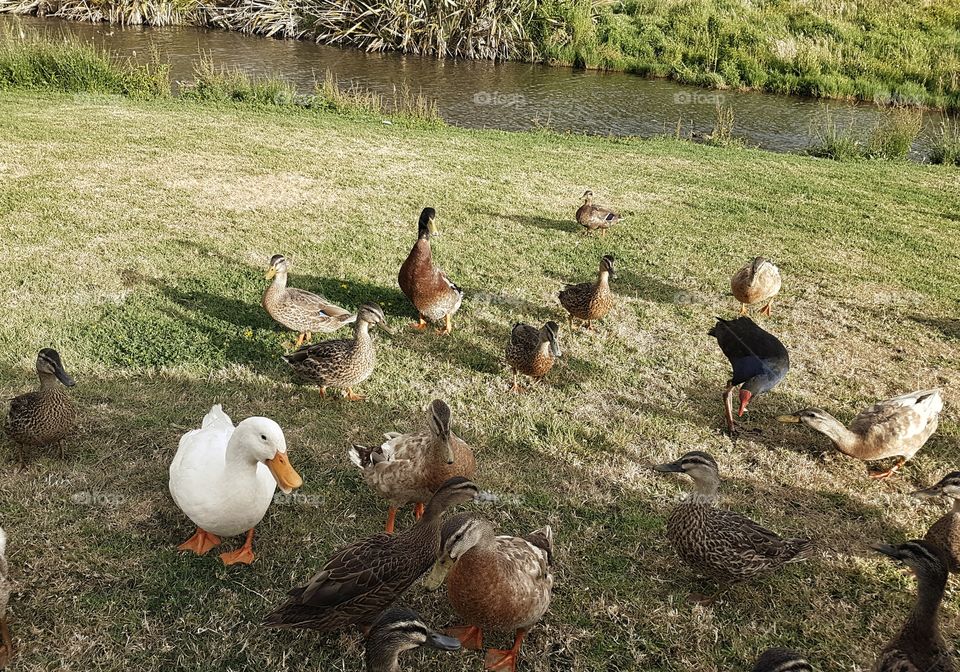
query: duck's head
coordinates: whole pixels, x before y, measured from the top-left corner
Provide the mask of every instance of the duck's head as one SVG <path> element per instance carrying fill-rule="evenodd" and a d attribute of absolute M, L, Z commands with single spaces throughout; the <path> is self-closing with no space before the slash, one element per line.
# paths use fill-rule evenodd
<path fill-rule="evenodd" d="M 654 470 L 661 473 L 682 473 L 691 477 L 698 486 L 702 484 L 715 484 L 719 482 L 719 471 L 717 463 L 711 455 L 703 451 L 690 451 L 677 460 L 672 462 L 655 465 Z"/>
<path fill-rule="evenodd" d="M 910 494 L 915 497 L 925 499 L 941 496 L 948 497 L 956 500 L 960 500 L 960 471 L 954 471 L 946 475 L 937 483 L 929 488 L 921 489 Z"/>
<path fill-rule="evenodd" d="M 445 651 L 454 651 L 459 649 L 461 645 L 458 639 L 437 633 L 427 626 L 415 611 L 402 607 L 392 607 L 381 613 L 372 625 L 365 645 L 367 670 L 398 670 L 397 661 L 399 655 L 406 651 L 420 647 L 427 647 Z"/>
<path fill-rule="evenodd" d="M 762 653 L 755 665 L 752 672 L 813 672 L 813 667 L 802 655 L 793 650 L 781 648 L 772 648 Z"/>
<path fill-rule="evenodd" d="M 288 494 L 302 485 L 303 480 L 292 466 L 287 455 L 287 448 L 284 435 L 279 425 L 271 419 L 262 417 L 252 417 L 244 420 L 238 424 L 231 440 L 244 455 L 267 466 L 282 492 Z"/>
<path fill-rule="evenodd" d="M 600 264 L 599 271 L 602 276 L 605 272 L 607 274 L 609 279 L 616 279 L 615 266 L 615 261 L 613 255 L 608 254 L 603 257 Z"/>
<path fill-rule="evenodd" d="M 392 333 L 388 327 L 385 315 L 383 311 L 377 303 L 363 304 L 357 312 L 356 324 L 366 324 L 372 326 L 378 326 L 389 334 Z"/>
<path fill-rule="evenodd" d="M 424 581 L 424 585 L 427 590 L 437 590 L 443 583 L 447 575 L 456 563 L 458 559 L 482 542 L 491 539 L 494 535 L 494 530 L 491 523 L 470 513 L 461 513 L 449 517 L 444 523 L 441 529 L 440 548 L 437 559 L 430 573 Z"/>
<path fill-rule="evenodd" d="M 290 265 L 283 255 L 275 255 L 271 257 L 265 276 L 268 280 L 279 274 L 287 274 Z"/>
<path fill-rule="evenodd" d="M 941 580 L 946 583 L 947 567 L 946 560 L 941 549 L 928 541 L 922 540 L 912 540 L 898 545 L 875 544 L 870 547 L 878 552 L 902 563 L 914 573 L 920 581 Z"/>
<path fill-rule="evenodd" d="M 836 423 L 835 419 L 823 410 L 816 408 L 807 408 L 798 411 L 792 414 L 778 416 L 777 420 L 783 423 L 799 423 L 810 427 L 818 431 L 823 432 L 831 425 Z"/>
<path fill-rule="evenodd" d="M 555 357 L 561 357 L 561 351 L 558 340 L 559 325 L 553 321 L 548 321 L 541 329 L 541 338 L 549 343 L 551 353 Z"/>
<path fill-rule="evenodd" d="M 444 482 L 434 493 L 426 506 L 424 517 L 420 520 L 437 519 L 445 509 L 476 499 L 480 493 L 478 487 L 471 481 L 464 477 L 453 477 Z"/>
<path fill-rule="evenodd" d="M 592 190 L 587 189 L 583 194 L 582 198 L 583 198 L 585 203 L 587 204 L 591 203 L 592 200 L 594 196 Z"/>
<path fill-rule="evenodd" d="M 432 235 L 439 235 L 439 230 L 436 223 L 436 212 L 434 208 L 430 207 L 425 207 L 421 213 L 418 222 L 418 238 L 428 238 Z"/>
<path fill-rule="evenodd" d="M 430 414 L 429 423 L 431 433 L 436 440 L 442 442 L 446 447 L 446 458 L 447 464 L 453 464 L 454 460 L 453 446 L 451 440 L 452 433 L 451 429 L 452 415 L 450 407 L 443 400 L 432 400 L 429 410 Z"/>
<path fill-rule="evenodd" d="M 45 348 L 39 351 L 36 362 L 36 371 L 41 381 L 54 377 L 67 387 L 71 387 L 75 385 L 75 381 L 64 369 L 61 358 L 58 352 L 51 348 Z"/>

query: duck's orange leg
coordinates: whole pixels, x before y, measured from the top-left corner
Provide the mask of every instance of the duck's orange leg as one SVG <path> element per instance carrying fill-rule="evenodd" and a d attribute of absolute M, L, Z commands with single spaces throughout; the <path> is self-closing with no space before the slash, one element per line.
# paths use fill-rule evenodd
<path fill-rule="evenodd" d="M 219 537 L 198 527 L 196 533 L 188 540 L 178 546 L 178 550 L 187 551 L 191 551 L 199 555 L 203 555 L 213 548 L 219 545 L 221 541 Z"/>
<path fill-rule="evenodd" d="M 422 314 L 419 314 L 419 321 L 416 323 L 411 325 L 411 328 L 416 329 L 414 330 L 422 331 L 428 327 L 427 323 L 424 318 Z"/>
<path fill-rule="evenodd" d="M 487 652 L 485 659 L 485 669 L 493 671 L 504 671 L 515 672 L 520 648 L 527 633 L 527 630 L 517 630 L 514 644 L 511 650 L 500 650 L 492 649 Z"/>
<path fill-rule="evenodd" d="M 301 332 L 298 337 L 294 344 L 294 350 L 298 349 L 302 346 L 306 339 L 306 332 Z"/>
<path fill-rule="evenodd" d="M 442 329 L 438 329 L 436 330 L 439 335 L 449 335 L 452 330 L 451 316 L 448 314 L 445 318 L 445 327 Z"/>
<path fill-rule="evenodd" d="M 749 311 L 746 305 L 741 303 L 741 305 L 739 313 L 740 316 L 744 316 L 748 315 Z"/>
<path fill-rule="evenodd" d="M 388 534 L 394 534 L 396 512 L 397 514 L 397 508 L 391 505 L 388 510 L 388 518 L 385 527 L 385 532 Z"/>
<path fill-rule="evenodd" d="M 464 649 L 473 650 L 478 650 L 482 649 L 483 643 L 483 637 L 482 630 L 476 626 L 471 625 L 469 626 L 462 626 L 450 628 L 444 631 L 446 634 L 459 640 Z"/>
<path fill-rule="evenodd" d="M 0 619 L 0 668 L 2 668 L 13 658 L 14 650 L 12 639 L 9 630 L 7 619 L 4 617 Z"/>
<path fill-rule="evenodd" d="M 420 520 L 423 516 L 425 511 L 425 504 L 422 502 L 416 502 L 414 508 L 414 515 L 416 520 Z"/>
<path fill-rule="evenodd" d="M 322 386 L 321 388 L 320 386 L 319 392 L 321 399 L 325 399 L 327 395 L 326 394 L 326 386 Z"/>
<path fill-rule="evenodd" d="M 518 394 L 522 391 L 518 381 L 519 374 L 515 369 L 514 373 L 513 384 L 510 390 L 513 394 Z"/>
<path fill-rule="evenodd" d="M 870 478 L 877 480 L 885 480 L 889 478 L 905 464 L 906 459 L 901 457 L 897 463 L 885 471 L 870 473 Z"/>
<path fill-rule="evenodd" d="M 352 388 L 348 388 L 346 398 L 350 401 L 362 401 L 366 399 L 365 395 L 358 394 L 353 392 Z"/>
<path fill-rule="evenodd" d="M 252 550 L 252 543 L 255 529 L 251 528 L 248 532 L 243 546 L 235 551 L 223 553 L 219 556 L 223 562 L 227 566 L 240 563 L 250 565 L 253 561 L 255 556 Z"/>
<path fill-rule="evenodd" d="M 772 313 L 772 305 L 773 301 L 771 299 L 762 311 L 761 310 L 762 314 L 769 317 Z"/>

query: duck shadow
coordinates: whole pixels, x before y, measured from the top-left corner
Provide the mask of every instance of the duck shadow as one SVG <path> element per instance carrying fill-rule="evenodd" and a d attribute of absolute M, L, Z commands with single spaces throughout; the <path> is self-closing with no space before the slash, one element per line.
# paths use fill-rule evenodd
<path fill-rule="evenodd" d="M 585 231 L 573 218 L 569 219 L 558 219 L 537 215 L 506 214 L 497 212 L 488 211 L 480 213 L 492 218 L 506 220 L 524 226 L 536 228 L 548 231 L 561 231 L 567 233 L 581 232 Z"/>
<path fill-rule="evenodd" d="M 933 330 L 938 331 L 946 338 L 954 340 L 960 340 L 960 319 L 950 318 L 936 318 L 917 315 L 909 315 L 907 319 Z"/>
<path fill-rule="evenodd" d="M 652 277 L 638 274 L 628 270 L 617 270 L 617 277 L 610 282 L 614 292 L 620 294 L 634 298 L 665 304 L 686 304 L 703 302 L 697 293 L 673 285 Z"/>

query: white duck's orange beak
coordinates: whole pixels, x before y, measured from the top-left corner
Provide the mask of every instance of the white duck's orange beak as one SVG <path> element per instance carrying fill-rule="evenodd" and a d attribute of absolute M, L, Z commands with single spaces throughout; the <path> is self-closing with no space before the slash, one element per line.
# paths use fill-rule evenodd
<path fill-rule="evenodd" d="M 278 486 L 285 494 L 290 494 L 293 490 L 302 486 L 303 482 L 302 478 L 291 465 L 287 456 L 286 452 L 277 452 L 273 458 L 269 459 L 264 462 L 277 482 Z"/>

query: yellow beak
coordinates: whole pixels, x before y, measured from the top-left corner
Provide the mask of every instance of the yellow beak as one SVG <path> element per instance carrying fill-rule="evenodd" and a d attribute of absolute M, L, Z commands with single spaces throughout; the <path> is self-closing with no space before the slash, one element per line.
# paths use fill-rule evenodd
<path fill-rule="evenodd" d="M 433 566 L 428 576 L 424 579 L 423 584 L 428 591 L 435 591 L 443 584 L 448 574 L 455 564 L 454 560 L 445 555 L 445 556 L 437 560 Z"/>
<path fill-rule="evenodd" d="M 796 415 L 782 415 L 777 417 L 777 421 L 784 423 L 800 423 L 800 418 Z"/>
<path fill-rule="evenodd" d="M 266 465 L 275 479 L 279 488 L 286 494 L 290 494 L 293 490 L 302 486 L 303 480 L 290 463 L 285 452 L 277 452 L 275 457 L 264 461 Z"/>
<path fill-rule="evenodd" d="M 269 280 L 273 278 L 276 274 L 276 269 L 272 267 L 271 267 L 266 271 L 265 275 L 265 279 Z"/>

